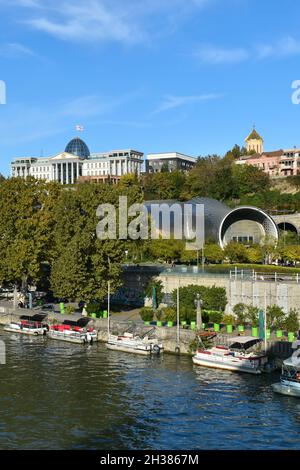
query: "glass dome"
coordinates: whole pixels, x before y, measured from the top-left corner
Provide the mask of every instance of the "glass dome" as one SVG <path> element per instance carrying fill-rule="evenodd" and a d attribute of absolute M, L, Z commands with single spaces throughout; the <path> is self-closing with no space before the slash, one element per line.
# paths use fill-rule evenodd
<path fill-rule="evenodd" d="M 65 152 L 70 153 L 82 158 L 87 158 L 90 156 L 90 152 L 88 147 L 84 141 L 77 137 L 76 137 L 69 142 L 65 149 Z"/>

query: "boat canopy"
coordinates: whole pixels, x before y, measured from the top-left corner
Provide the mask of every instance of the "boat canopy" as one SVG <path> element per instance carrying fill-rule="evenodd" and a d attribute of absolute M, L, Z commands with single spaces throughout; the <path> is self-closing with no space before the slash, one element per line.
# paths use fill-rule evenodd
<path fill-rule="evenodd" d="M 229 347 L 232 349 L 248 349 L 261 342 L 262 340 L 258 338 L 253 338 L 252 336 L 238 337 L 240 336 L 231 338 L 231 342 Z"/>
<path fill-rule="evenodd" d="M 47 314 L 34 314 L 33 316 L 29 316 L 25 315 L 20 316 L 20 319 L 23 320 L 34 322 L 40 322 L 44 321 L 47 316 Z"/>

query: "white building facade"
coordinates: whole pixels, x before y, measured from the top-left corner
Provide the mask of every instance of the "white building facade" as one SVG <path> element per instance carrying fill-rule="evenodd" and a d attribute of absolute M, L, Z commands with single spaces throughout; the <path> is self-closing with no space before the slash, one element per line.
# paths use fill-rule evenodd
<path fill-rule="evenodd" d="M 116 183 L 121 176 L 132 173 L 140 175 L 143 162 L 143 153 L 132 149 L 116 150 L 111 152 L 90 154 L 89 150 L 85 143 L 79 138 L 75 138 L 70 141 L 64 152 L 48 158 L 24 157 L 14 159 L 11 164 L 11 176 L 25 178 L 29 176 L 48 181 L 56 181 L 62 184 L 73 184 L 79 181 L 96 181 L 109 182 L 111 178 Z"/>

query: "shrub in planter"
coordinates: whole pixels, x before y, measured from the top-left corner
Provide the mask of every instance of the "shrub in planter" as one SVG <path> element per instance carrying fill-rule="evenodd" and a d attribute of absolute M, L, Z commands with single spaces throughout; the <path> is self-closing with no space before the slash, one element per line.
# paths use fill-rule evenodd
<path fill-rule="evenodd" d="M 209 321 L 216 324 L 220 324 L 222 322 L 223 318 L 223 312 L 219 311 L 210 311 L 209 314 Z"/>
<path fill-rule="evenodd" d="M 249 320 L 253 328 L 255 328 L 259 326 L 259 310 L 257 307 L 251 306 L 247 306 L 247 315 L 246 313 L 247 320 Z"/>
<path fill-rule="evenodd" d="M 235 317 L 232 315 L 224 315 L 223 319 L 223 323 L 226 325 L 234 325 L 235 323 Z"/>
<path fill-rule="evenodd" d="M 239 325 L 243 325 L 245 321 L 246 317 L 246 310 L 247 306 L 243 303 L 237 303 L 233 308 L 233 312 L 237 319 L 237 324 Z"/>
<path fill-rule="evenodd" d="M 289 312 L 288 316 L 285 319 L 284 324 L 284 328 L 289 332 L 295 332 L 299 330 L 299 325 L 298 314 L 297 310 L 293 309 L 292 308 Z"/>
<path fill-rule="evenodd" d="M 145 322 L 149 322 L 153 321 L 154 315 L 154 310 L 152 308 L 148 307 L 142 307 L 140 311 L 140 315 L 143 321 Z"/>
<path fill-rule="evenodd" d="M 101 310 L 101 304 L 98 302 L 94 301 L 87 304 L 85 308 L 86 311 L 88 316 L 91 316 L 92 313 L 99 314 Z"/>
<path fill-rule="evenodd" d="M 171 307 L 166 307 L 162 309 L 163 313 L 163 318 L 168 322 L 175 322 L 177 317 L 177 313 L 175 309 Z"/>
<path fill-rule="evenodd" d="M 74 308 L 73 306 L 69 305 L 66 307 L 65 308 L 65 314 L 69 315 L 73 314 L 75 309 Z"/>

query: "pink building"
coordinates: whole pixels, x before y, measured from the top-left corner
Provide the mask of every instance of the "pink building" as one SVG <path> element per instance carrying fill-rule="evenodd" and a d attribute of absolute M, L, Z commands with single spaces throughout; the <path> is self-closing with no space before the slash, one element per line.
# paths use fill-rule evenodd
<path fill-rule="evenodd" d="M 243 164 L 252 165 L 257 167 L 261 169 L 266 173 L 272 178 L 277 178 L 290 176 L 294 176 L 300 173 L 300 149 L 295 148 L 291 149 L 281 149 L 276 151 L 270 152 L 264 152 L 260 154 L 256 154 L 249 156 L 243 156 L 238 159 L 237 164 Z"/>

